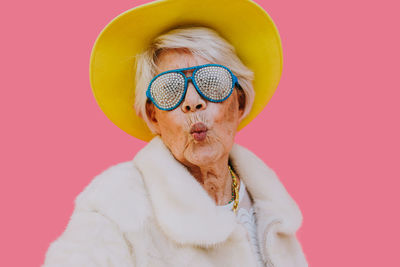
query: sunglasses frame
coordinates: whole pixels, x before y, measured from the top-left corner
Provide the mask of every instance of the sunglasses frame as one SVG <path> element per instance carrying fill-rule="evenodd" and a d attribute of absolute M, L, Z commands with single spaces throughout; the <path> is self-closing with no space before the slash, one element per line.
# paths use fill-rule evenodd
<path fill-rule="evenodd" d="M 238 82 L 238 78 L 234 75 L 230 69 L 225 66 L 218 64 L 203 64 L 205 65 L 200 65 L 186 68 L 176 69 L 163 72 L 155 76 L 150 82 L 148 87 L 146 91 L 146 95 L 158 109 L 168 111 L 176 109 L 181 103 L 185 97 L 187 91 L 188 85 L 188 81 L 191 80 L 196 90 L 199 94 L 201 96 L 205 99 L 211 102 L 216 102 L 216 103 L 225 101 L 232 93 L 236 84 L 240 89 L 240 86 Z M 221 67 L 225 69 L 230 73 L 232 81 L 232 86 L 228 95 L 224 99 L 218 100 L 211 99 L 203 94 L 197 85 L 194 77 L 197 71 L 205 67 L 209 67 L 210 66 L 216 66 Z M 170 108 L 163 108 L 158 106 L 158 105 L 151 95 L 150 89 L 153 83 L 158 77 L 168 73 L 178 73 L 182 75 L 185 79 L 184 90 L 181 98 L 176 105 Z M 188 77 L 182 72 L 188 70 L 194 70 L 191 76 Z"/>

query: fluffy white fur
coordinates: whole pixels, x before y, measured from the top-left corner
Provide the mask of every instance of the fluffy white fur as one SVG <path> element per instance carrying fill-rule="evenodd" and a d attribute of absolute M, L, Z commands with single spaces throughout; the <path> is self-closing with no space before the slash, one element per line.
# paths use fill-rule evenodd
<path fill-rule="evenodd" d="M 96 177 L 76 199 L 74 211 L 65 231 L 48 249 L 43 267 L 68 266 L 102 267 L 165 266 L 214 266 L 256 266 L 245 229 L 235 219 L 232 212 L 217 208 L 213 201 L 182 164 L 176 161 L 160 138 L 156 137 L 136 155 L 133 161 L 120 163 L 111 167 Z M 280 182 L 275 173 L 250 151 L 236 144 L 231 151 L 230 157 L 235 170 L 242 179 L 254 200 L 257 214 L 258 234 L 262 255 L 266 266 L 283 267 L 299 267 L 308 266 L 300 244 L 295 235 L 302 222 L 302 216 L 298 207 Z"/>

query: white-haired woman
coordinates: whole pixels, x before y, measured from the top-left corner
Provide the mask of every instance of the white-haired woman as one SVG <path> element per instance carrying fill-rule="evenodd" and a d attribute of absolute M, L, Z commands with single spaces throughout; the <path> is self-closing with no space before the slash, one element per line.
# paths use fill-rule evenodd
<path fill-rule="evenodd" d="M 44 266 L 116 266 L 307 266 L 301 246 L 296 238 L 296 232 L 302 221 L 301 213 L 296 204 L 286 191 L 273 171 L 248 150 L 234 143 L 234 137 L 238 129 L 246 123 L 244 118 L 254 117 L 265 104 L 267 97 L 255 89 L 254 71 L 243 64 L 232 45 L 211 28 L 218 28 L 218 21 L 214 27 L 204 27 L 197 21 L 197 26 L 176 26 L 153 39 L 147 46 L 138 48 L 136 53 L 129 51 L 136 64 L 136 74 L 130 74 L 136 86 L 133 91 L 123 84 L 123 67 L 116 70 L 107 64 L 107 59 L 121 66 L 118 48 L 112 54 L 109 49 L 117 44 L 115 36 L 127 25 L 123 20 L 124 16 L 131 21 L 167 8 L 159 3 L 188 5 L 190 1 L 173 0 L 157 2 L 150 10 L 137 8 L 123 14 L 106 28 L 96 43 L 92 57 L 92 85 L 97 101 L 108 116 L 119 126 L 134 136 L 151 141 L 130 161 L 115 165 L 98 175 L 76 199 L 76 206 L 66 230 L 48 249 Z M 254 14 L 254 4 L 246 0 L 237 0 L 244 5 L 233 10 Z M 267 81 L 279 79 L 279 74 L 267 70 L 264 74 L 272 76 Z M 271 95 L 277 84 L 264 82 Z M 135 114 L 126 111 L 126 107 L 134 104 Z M 275 68 L 278 61 L 260 64 Z M 211 17 L 200 13 L 205 21 Z M 122 89 L 128 94 L 123 97 Z M 109 68 L 106 73 L 102 68 Z M 267 16 L 264 11 L 261 16 Z"/>

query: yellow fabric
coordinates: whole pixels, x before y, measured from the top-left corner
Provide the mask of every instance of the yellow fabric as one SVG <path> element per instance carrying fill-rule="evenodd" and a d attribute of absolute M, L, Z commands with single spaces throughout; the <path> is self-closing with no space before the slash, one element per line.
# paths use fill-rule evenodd
<path fill-rule="evenodd" d="M 136 115 L 134 108 L 135 55 L 145 50 L 152 40 L 160 34 L 177 26 L 186 25 L 194 25 L 210 27 L 215 30 L 224 38 L 234 46 L 239 57 L 245 65 L 254 71 L 255 77 L 254 83 L 255 99 L 251 112 L 239 125 L 238 130 L 242 129 L 262 111 L 271 98 L 279 82 L 282 70 L 282 54 L 280 37 L 277 28 L 265 10 L 252 1 L 248 0 L 161 0 L 142 5 L 124 12 L 112 20 L 103 30 L 98 37 L 93 48 L 90 61 L 90 80 L 93 93 L 98 104 L 109 119 L 120 128 L 129 134 L 144 141 L 150 141 L 153 136 L 143 120 Z"/>

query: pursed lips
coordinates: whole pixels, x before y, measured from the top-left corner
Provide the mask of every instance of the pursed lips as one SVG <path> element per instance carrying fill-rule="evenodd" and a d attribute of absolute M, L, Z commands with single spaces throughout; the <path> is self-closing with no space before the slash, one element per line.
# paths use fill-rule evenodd
<path fill-rule="evenodd" d="M 208 129 L 206 125 L 205 124 L 201 122 L 198 122 L 193 125 L 192 126 L 190 130 L 190 134 L 192 134 L 193 138 L 197 141 L 202 141 L 206 139 Z"/>

